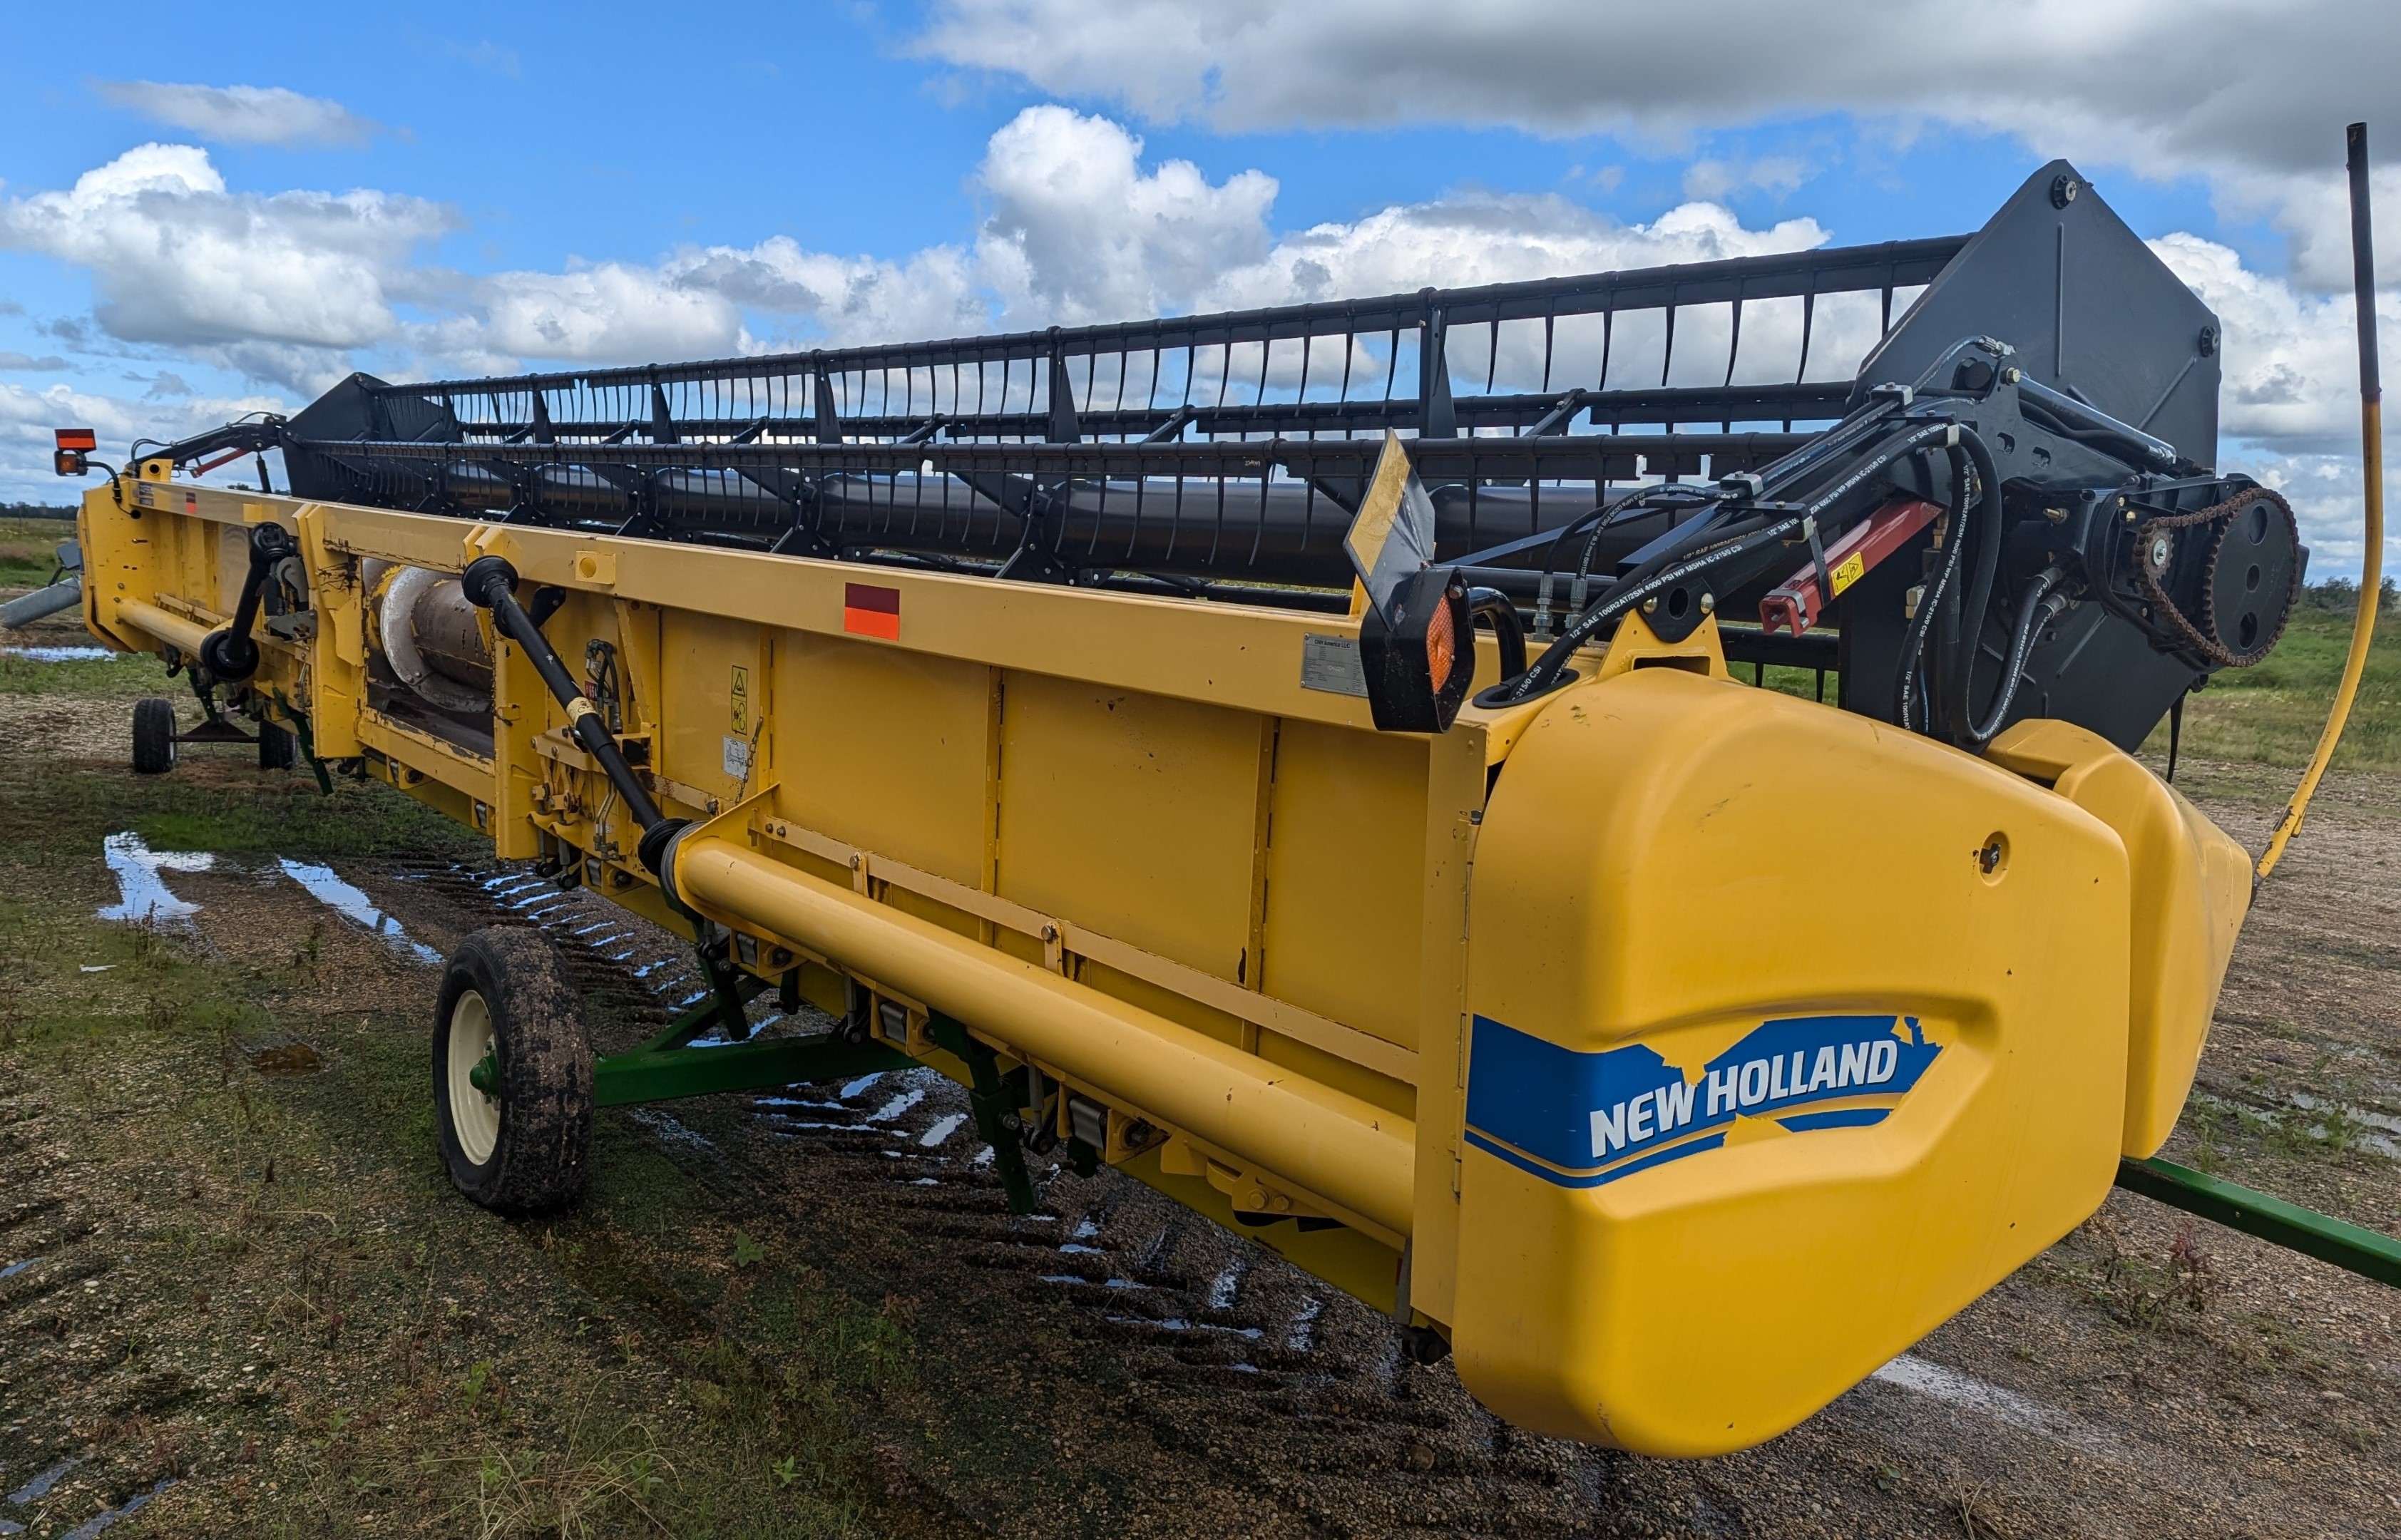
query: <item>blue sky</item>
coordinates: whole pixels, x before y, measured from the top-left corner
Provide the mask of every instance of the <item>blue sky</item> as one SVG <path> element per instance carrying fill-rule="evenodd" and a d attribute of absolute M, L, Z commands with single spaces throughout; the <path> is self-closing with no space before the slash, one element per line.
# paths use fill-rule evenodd
<path fill-rule="evenodd" d="M 2345 525 L 2346 343 L 2325 299 L 2340 285 L 2340 127 L 2394 101 L 2379 63 L 2401 55 L 2388 7 L 2300 1 L 2266 19 L 2242 0 L 2014 0 L 1976 10 L 1899 0 L 1868 22 L 1750 0 L 1585 7 L 1235 0 L 1204 11 L 1155 0 L 931 0 L 923 5 L 724 6 L 688 17 L 655 6 L 297 7 L 112 7 L 102 39 L 72 10 L 18 16 L 0 70 L 0 497 L 57 497 L 41 463 L 47 425 L 70 411 L 116 434 L 181 431 L 254 406 L 295 406 L 351 366 L 405 377 L 943 331 L 1285 298 L 1303 231 L 1354 293 L 1807 243 L 1876 240 L 1972 229 L 2044 157 L 2067 153 L 2228 320 L 2230 458 L 2286 481 L 2331 556 Z M 1508 229 L 1489 249 L 1461 238 L 1460 211 Z M 2401 115 L 2385 138 L 2401 167 Z"/>

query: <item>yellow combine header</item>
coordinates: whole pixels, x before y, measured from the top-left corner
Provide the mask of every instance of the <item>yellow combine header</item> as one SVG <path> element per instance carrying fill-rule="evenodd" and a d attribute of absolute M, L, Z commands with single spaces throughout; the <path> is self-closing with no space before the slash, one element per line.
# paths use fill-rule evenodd
<path fill-rule="evenodd" d="M 1373 1304 L 1500 1414 L 1544 1432 L 1680 1456 L 1740 1449 L 1804 1420 L 2094 1211 L 2127 1157 L 2152 1154 L 2181 1109 L 2251 887 L 2244 853 L 2128 752 L 2194 682 L 2271 646 L 2301 575 L 2289 510 L 2214 460 L 2216 324 L 2064 165 L 2045 169 L 1975 238 L 1013 337 L 589 375 L 406 387 L 356 378 L 302 414 L 153 452 L 84 501 L 85 613 L 95 634 L 185 669 L 223 736 L 246 715 L 270 756 L 287 733 L 319 772 L 378 778 L 488 836 L 497 851 L 694 937 L 716 995 L 643 1050 L 596 1061 L 558 964 L 528 932 L 473 937 L 446 971 L 432 1048 L 444 1153 L 462 1190 L 504 1209 L 572 1201 L 596 1106 L 926 1063 L 966 1084 L 1004 1188 L 1030 1206 L 1029 1152 L 1117 1166 Z M 1882 295 L 1881 337 L 1857 377 L 1811 375 L 1819 310 Z M 821 1036 L 753 1036 L 742 1003 L 771 988 L 831 1018 Z M 1782 325 L 1801 355 L 1787 385 L 1734 385 L 1744 348 Z M 177 469 L 256 453 L 261 491 L 199 486 Z M 1681 384 L 1675 358 L 1716 326 L 1726 383 Z M 137 715 L 137 766 L 164 769 L 176 734 Z M 1666 348 L 1628 361 L 1641 316 L 1666 317 Z"/>

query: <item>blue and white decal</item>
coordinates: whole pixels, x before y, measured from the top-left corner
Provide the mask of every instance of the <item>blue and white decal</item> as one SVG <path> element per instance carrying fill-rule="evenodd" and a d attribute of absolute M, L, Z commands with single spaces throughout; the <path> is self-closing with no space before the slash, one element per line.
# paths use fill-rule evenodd
<path fill-rule="evenodd" d="M 1720 1148 L 1737 1117 L 1769 1120 L 1794 1133 L 1879 1124 L 1917 1083 L 1941 1052 L 1914 1017 L 1852 1015 L 1767 1020 L 1693 1072 L 1640 1043 L 1599 1052 L 1572 1051 L 1480 1015 L 1473 1018 L 1466 1137 L 1473 1145 L 1554 1183 L 1579 1188 L 1600 1185 L 1667 1162 Z"/>

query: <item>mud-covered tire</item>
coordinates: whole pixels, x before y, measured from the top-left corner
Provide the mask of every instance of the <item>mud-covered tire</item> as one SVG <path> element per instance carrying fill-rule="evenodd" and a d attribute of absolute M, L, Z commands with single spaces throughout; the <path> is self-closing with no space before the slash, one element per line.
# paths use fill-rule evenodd
<path fill-rule="evenodd" d="M 160 696 L 139 700 L 134 706 L 131 724 L 131 769 L 139 774 L 160 774 L 173 769 L 177 756 L 175 711 L 172 701 Z"/>
<path fill-rule="evenodd" d="M 271 723 L 261 722 L 258 731 L 258 766 L 264 771 L 288 770 L 295 765 L 296 755 L 296 742 L 294 734 Z"/>
<path fill-rule="evenodd" d="M 488 928 L 466 937 L 446 965 L 437 1001 L 432 1059 L 437 1129 L 444 1161 L 460 1192 L 483 1206 L 508 1213 L 539 1213 L 571 1205 L 586 1186 L 594 1095 L 594 1058 L 584 1029 L 582 1002 L 554 947 L 537 932 L 521 928 Z M 487 1053 L 487 1081 L 497 1078 L 498 1097 L 479 1092 L 470 1076 Z"/>

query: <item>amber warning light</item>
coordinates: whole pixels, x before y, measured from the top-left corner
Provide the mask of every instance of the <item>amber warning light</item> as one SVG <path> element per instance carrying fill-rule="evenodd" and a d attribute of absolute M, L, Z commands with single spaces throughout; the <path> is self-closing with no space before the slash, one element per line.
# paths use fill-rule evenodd
<path fill-rule="evenodd" d="M 89 429 L 61 429 L 55 430 L 54 470 L 59 476 L 81 476 L 88 472 L 87 456 L 97 449 L 96 432 Z"/>

